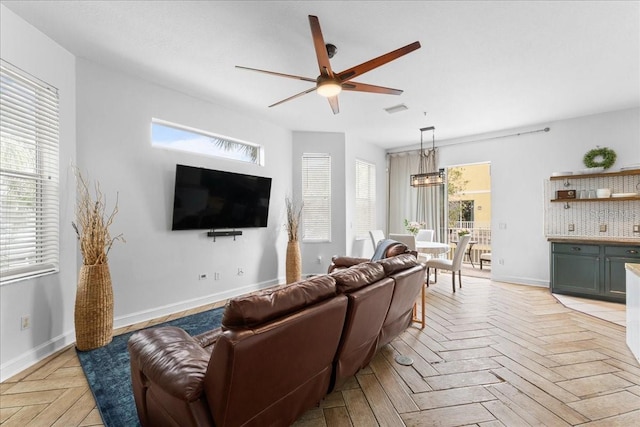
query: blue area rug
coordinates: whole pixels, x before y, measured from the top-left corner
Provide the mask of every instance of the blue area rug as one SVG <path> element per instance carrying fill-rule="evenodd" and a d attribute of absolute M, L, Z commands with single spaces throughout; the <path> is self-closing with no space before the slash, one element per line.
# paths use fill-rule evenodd
<path fill-rule="evenodd" d="M 131 427 L 140 426 L 135 406 L 131 383 L 130 362 L 127 346 L 127 341 L 134 332 L 114 336 L 113 341 L 104 347 L 88 351 L 77 351 L 79 359 L 94 396 L 105 427 Z M 218 308 L 153 326 L 174 326 L 182 328 L 191 335 L 196 335 L 218 327 L 221 323 L 223 308 Z"/>

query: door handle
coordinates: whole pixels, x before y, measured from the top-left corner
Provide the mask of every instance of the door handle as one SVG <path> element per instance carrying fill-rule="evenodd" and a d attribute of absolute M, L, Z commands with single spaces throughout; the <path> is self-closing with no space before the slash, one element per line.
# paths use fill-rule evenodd
<path fill-rule="evenodd" d="M 626 252 L 630 254 L 638 254 L 638 251 L 636 250 L 627 250 Z"/>
<path fill-rule="evenodd" d="M 579 247 L 572 247 L 571 250 L 574 251 L 581 251 L 581 248 Z"/>

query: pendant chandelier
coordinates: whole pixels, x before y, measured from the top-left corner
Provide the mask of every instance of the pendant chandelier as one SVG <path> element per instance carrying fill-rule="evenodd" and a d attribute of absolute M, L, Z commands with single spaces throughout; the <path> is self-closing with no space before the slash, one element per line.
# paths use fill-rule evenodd
<path fill-rule="evenodd" d="M 438 185 L 442 185 L 444 182 L 444 169 L 440 169 L 439 171 L 427 172 L 428 168 L 427 164 L 428 160 L 428 156 L 423 148 L 423 133 L 426 131 L 432 131 L 432 150 L 435 151 L 435 129 L 434 125 L 429 127 L 421 128 L 420 131 L 421 138 L 420 145 L 420 156 L 418 173 L 410 175 L 410 185 L 413 187 L 421 187 Z"/>

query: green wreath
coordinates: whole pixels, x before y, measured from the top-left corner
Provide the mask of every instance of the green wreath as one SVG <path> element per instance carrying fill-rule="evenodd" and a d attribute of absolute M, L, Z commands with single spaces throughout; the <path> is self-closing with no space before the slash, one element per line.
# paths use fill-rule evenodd
<path fill-rule="evenodd" d="M 593 149 L 588 152 L 584 155 L 583 161 L 585 165 L 590 168 L 597 167 L 602 167 L 606 169 L 610 168 L 614 163 L 616 159 L 616 152 L 606 147 Z M 597 161 L 595 159 L 601 156 L 601 160 Z"/>

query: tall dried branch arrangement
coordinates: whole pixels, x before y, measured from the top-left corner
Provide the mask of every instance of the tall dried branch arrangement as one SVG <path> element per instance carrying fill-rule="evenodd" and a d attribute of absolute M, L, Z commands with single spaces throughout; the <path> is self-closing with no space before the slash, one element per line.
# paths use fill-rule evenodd
<path fill-rule="evenodd" d="M 289 241 L 298 241 L 298 232 L 300 223 L 303 204 L 298 205 L 294 201 L 287 197 L 286 199 L 287 219 L 287 224 L 286 224 L 288 235 Z"/>
<path fill-rule="evenodd" d="M 109 230 L 118 211 L 118 199 L 116 195 L 116 204 L 110 214 L 106 214 L 106 199 L 100 188 L 99 182 L 94 183 L 95 201 L 92 196 L 87 183 L 80 171 L 76 169 L 76 185 L 77 189 L 76 212 L 76 222 L 71 223 L 78 237 L 84 265 L 92 265 L 107 264 L 107 256 L 114 242 L 118 240 L 125 242 L 123 234 L 111 238 Z"/>

